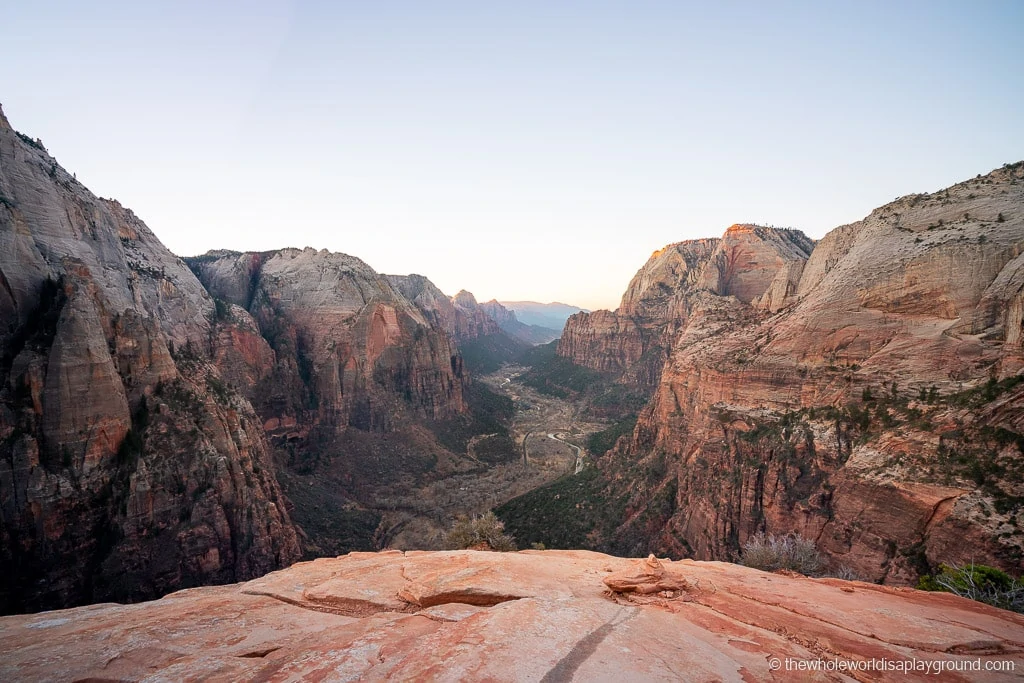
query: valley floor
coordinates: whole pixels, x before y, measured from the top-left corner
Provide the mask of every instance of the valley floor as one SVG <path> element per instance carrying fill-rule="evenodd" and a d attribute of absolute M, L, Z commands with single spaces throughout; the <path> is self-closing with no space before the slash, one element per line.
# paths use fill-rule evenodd
<path fill-rule="evenodd" d="M 491 466 L 486 469 L 451 476 L 411 491 L 384 492 L 383 497 L 387 502 L 379 546 L 404 549 L 440 549 L 443 545 L 443 533 L 458 516 L 480 514 L 576 470 L 586 459 L 585 442 L 589 435 L 604 428 L 604 424 L 581 417 L 579 407 L 572 401 L 542 394 L 520 382 L 519 377 L 529 368 L 512 365 L 478 379 L 491 389 L 513 399 L 516 413 L 509 432 L 519 451 L 517 457 L 505 463 Z"/>
<path fill-rule="evenodd" d="M 376 485 L 360 496 L 362 505 L 337 493 L 346 488 L 345 483 L 328 472 L 301 474 L 283 467 L 278 475 L 284 492 L 294 506 L 293 515 L 307 534 L 306 558 L 338 555 L 352 550 L 411 549 L 435 550 L 444 548 L 444 535 L 458 517 L 478 515 L 584 467 L 589 457 L 585 447 L 588 436 L 608 426 L 582 417 L 580 407 L 573 401 L 543 394 L 519 381 L 529 366 L 508 365 L 496 372 L 475 378 L 489 389 L 512 400 L 514 413 L 503 453 L 485 452 L 487 434 L 471 438 L 468 447 L 470 469 L 464 468 L 441 475 L 424 477 L 418 484 L 407 477 Z M 388 448 L 402 447 L 389 442 Z"/>

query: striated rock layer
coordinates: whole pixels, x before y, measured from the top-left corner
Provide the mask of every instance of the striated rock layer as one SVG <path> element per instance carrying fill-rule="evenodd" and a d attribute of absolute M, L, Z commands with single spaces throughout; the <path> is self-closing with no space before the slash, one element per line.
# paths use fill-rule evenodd
<path fill-rule="evenodd" d="M 35 609 L 99 600 L 153 597 L 178 587 L 251 578 L 294 561 L 299 553 L 297 537 L 278 486 L 261 426 L 249 402 L 227 387 L 215 358 L 228 339 L 243 345 L 254 324 L 242 311 L 233 321 L 218 318 L 213 301 L 183 262 L 167 251 L 142 222 L 116 202 L 95 197 L 57 164 L 39 143 L 15 132 L 0 112 L 0 370 L 0 576 L 0 611 Z"/>
<path fill-rule="evenodd" d="M 484 311 L 471 292 L 463 290 L 452 297 L 445 296 L 427 277 L 413 274 L 405 276 L 399 275 L 387 275 L 388 280 L 433 323 L 446 331 L 451 338 L 463 342 L 486 336 L 498 334 L 502 331 L 497 322 Z"/>
<path fill-rule="evenodd" d="M 642 387 L 656 387 L 669 349 L 677 333 L 685 326 L 694 309 L 693 293 L 700 291 L 733 298 L 756 307 L 777 311 L 793 293 L 790 281 L 800 273 L 814 246 L 814 242 L 798 231 L 749 225 L 734 225 L 719 239 L 700 239 L 671 244 L 656 252 L 632 279 L 616 312 L 598 311 L 573 315 L 568 321 L 558 346 L 558 354 L 582 366 L 618 375 L 621 382 Z"/>
<path fill-rule="evenodd" d="M 304 531 L 304 551 L 307 557 L 376 548 L 382 500 L 391 500 L 431 480 L 482 466 L 468 454 L 465 443 L 450 435 L 475 434 L 467 371 L 460 347 L 499 334 L 497 324 L 480 311 L 451 300 L 423 276 L 384 276 L 353 256 L 308 248 L 255 253 L 216 251 L 186 260 L 228 318 L 253 319 L 254 328 L 225 341 L 217 355 L 235 387 L 252 402 L 275 451 L 279 476 L 294 507 L 291 514 Z"/>
<path fill-rule="evenodd" d="M 326 439 L 342 434 L 349 426 L 371 431 L 388 431 L 406 414 L 428 419 L 443 419 L 465 411 L 461 357 L 444 330 L 432 324 L 383 276 L 355 257 L 307 248 L 258 253 L 214 252 L 187 260 L 213 297 L 249 312 L 273 351 L 276 365 L 264 371 L 265 385 L 250 385 L 249 391 L 260 394 L 257 405 L 269 431 L 305 436 L 313 430 Z M 246 377 L 231 378 L 244 386 Z"/>
<path fill-rule="evenodd" d="M 735 225 L 721 239 L 679 243 L 657 253 L 637 275 L 617 312 L 573 316 L 558 351 L 581 365 L 654 381 L 657 389 L 634 430 L 601 465 L 604 495 L 622 507 L 624 518 L 607 542 L 620 552 L 654 551 L 679 557 L 730 558 L 755 532 L 797 533 L 814 540 L 834 562 L 873 580 L 905 584 L 941 562 L 985 562 L 1019 575 L 1024 567 L 1024 407 L 1021 302 L 1024 292 L 1024 162 L 934 193 L 900 198 L 857 223 L 835 229 L 815 245 L 798 233 Z M 643 361 L 653 347 L 662 357 Z"/>
<path fill-rule="evenodd" d="M 1017 680 L 1024 667 L 1024 617 L 950 595 L 835 580 L 776 575 L 717 562 L 630 560 L 583 551 L 526 551 L 518 553 L 395 552 L 353 554 L 299 564 L 246 584 L 185 590 L 153 602 L 128 606 L 106 604 L 35 615 L 0 618 L 0 678 L 23 681 L 128 680 L 230 681 L 359 680 L 517 681 L 602 680 L 926 680 L 985 681 Z"/>

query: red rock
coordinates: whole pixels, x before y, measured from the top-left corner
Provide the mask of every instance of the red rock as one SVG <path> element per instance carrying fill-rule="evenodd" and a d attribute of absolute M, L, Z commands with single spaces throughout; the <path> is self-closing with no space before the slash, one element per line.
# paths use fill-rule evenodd
<path fill-rule="evenodd" d="M 652 554 L 635 568 L 630 570 L 617 572 L 605 577 L 603 581 L 610 590 L 617 593 L 637 593 L 642 595 L 666 591 L 672 592 L 687 590 L 691 585 L 681 576 L 674 576 L 666 573 L 665 569 L 661 562 Z"/>
<path fill-rule="evenodd" d="M 817 543 L 833 565 L 847 565 L 867 579 L 913 584 L 925 564 L 977 561 L 1020 575 L 1024 570 L 1024 515 L 1019 434 L 1024 433 L 1024 390 L 1017 388 L 967 406 L 941 398 L 972 387 L 980 394 L 988 381 L 1015 377 L 1023 369 L 1021 300 L 1024 277 L 1024 164 L 1015 164 L 934 194 L 903 197 L 853 224 L 835 229 L 813 246 L 798 233 L 735 225 L 720 239 L 682 242 L 655 253 L 631 283 L 618 310 L 573 316 L 559 345 L 559 353 L 580 365 L 617 374 L 619 381 L 653 388 L 653 400 L 640 414 L 634 433 L 598 463 L 607 496 L 625 503 L 626 517 L 605 543 L 634 552 L 709 559 L 734 558 L 753 533 L 798 533 Z M 864 392 L 891 399 L 894 382 L 901 407 L 888 426 Z M 869 410 L 867 433 L 846 409 Z M 941 400 L 911 402 L 933 386 Z M 662 472 L 638 484 L 636 472 Z M 954 463 L 978 463 L 972 474 Z"/>
<path fill-rule="evenodd" d="M 228 390 L 223 376 L 249 371 L 227 357 L 232 346 L 256 365 L 264 361 L 242 327 L 229 330 L 217 325 L 215 304 L 186 265 L 167 250 L 133 213 L 114 201 L 97 198 L 57 164 L 47 152 L 20 139 L 0 113 L 0 181 L 5 201 L 0 206 L 0 355 L 11 360 L 0 386 L 0 611 L 35 609 L 99 600 L 149 598 L 191 583 L 239 581 L 290 563 L 299 556 L 298 540 L 274 474 L 268 446 L 250 402 Z"/>
<path fill-rule="evenodd" d="M 799 662 L 891 662 L 1006 664 L 1024 668 L 1024 617 L 950 595 L 895 590 L 870 584 L 786 577 L 722 563 L 630 560 L 581 551 L 528 551 L 520 553 L 458 552 L 360 554 L 298 564 L 248 584 L 185 590 L 153 602 L 126 606 L 106 604 L 47 613 L 0 618 L 0 679 L 21 681 L 128 680 L 476 680 L 838 680 L 835 672 L 793 672 Z M 610 575 L 634 573 L 653 571 L 685 581 L 688 587 L 678 598 L 607 592 L 603 580 Z M 445 601 L 426 608 L 397 598 L 403 581 Z M 945 672 L 940 680 L 1016 680 L 1019 673 Z M 858 671 L 849 679 L 893 680 L 893 672 Z M 465 604 L 480 595 L 516 596 L 489 606 Z M 321 609 L 321 605 L 363 605 L 349 615 Z M 936 680 L 936 676 L 913 671 L 899 680 Z"/>

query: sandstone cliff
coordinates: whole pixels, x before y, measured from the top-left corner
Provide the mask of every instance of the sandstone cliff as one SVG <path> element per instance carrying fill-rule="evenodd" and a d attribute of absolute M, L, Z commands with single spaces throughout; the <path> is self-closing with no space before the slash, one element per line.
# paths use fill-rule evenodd
<path fill-rule="evenodd" d="M 446 331 L 450 337 L 460 343 L 484 336 L 499 334 L 501 330 L 496 321 L 483 310 L 471 293 L 463 290 L 452 297 L 445 296 L 427 277 L 413 274 L 405 276 L 399 275 L 387 275 L 388 280 L 433 323 Z"/>
<path fill-rule="evenodd" d="M 618 312 L 573 317 L 558 350 L 586 366 L 628 372 L 654 342 L 664 348 L 664 363 L 651 376 L 658 384 L 631 437 L 601 463 L 603 492 L 625 516 L 608 538 L 612 548 L 706 558 L 731 558 L 754 532 L 797 533 L 817 541 L 837 565 L 846 565 L 872 581 L 907 582 L 938 562 L 983 561 L 1019 574 L 1022 568 L 1024 481 L 1024 393 L 1021 389 L 1021 256 L 1024 251 L 1024 164 L 1015 164 L 939 192 L 907 196 L 877 210 L 860 222 L 834 230 L 813 247 L 799 235 L 734 225 L 721 240 L 681 243 L 656 254 L 634 280 Z"/>
<path fill-rule="evenodd" d="M 388 431 L 406 413 L 428 419 L 446 418 L 464 411 L 461 357 L 444 330 L 433 325 L 393 286 L 392 282 L 355 257 L 307 248 L 258 253 L 214 252 L 187 260 L 213 297 L 248 310 L 275 355 L 275 365 L 257 406 L 270 432 L 306 436 L 311 430 L 332 437 L 341 434 L 350 426 L 365 430 Z"/>
<path fill-rule="evenodd" d="M 472 293 L 462 290 L 452 297 L 447 297 L 425 277 L 418 275 L 401 276 L 387 275 L 389 279 L 402 294 L 418 308 L 428 320 L 445 330 L 454 341 L 462 354 L 467 371 L 474 374 L 487 374 L 495 371 L 504 364 L 515 362 L 528 347 L 527 343 L 507 333 L 491 314 L 494 310 L 478 303 Z"/>
<path fill-rule="evenodd" d="M 298 558 L 298 541 L 273 472 L 266 440 L 250 404 L 225 386 L 213 356 L 222 339 L 245 337 L 246 323 L 219 321 L 213 301 L 182 261 L 169 253 L 140 220 L 117 203 L 95 197 L 60 166 L 37 141 L 15 132 L 0 112 L 0 365 L 0 575 L 0 611 L 53 607 L 98 600 L 151 597 L 178 587 L 248 578 L 287 564 Z"/>
<path fill-rule="evenodd" d="M 719 239 L 701 239 L 672 244 L 654 253 L 630 283 L 617 310 L 575 314 L 570 318 L 558 346 L 558 354 L 581 366 L 615 375 L 620 382 L 646 388 L 656 387 L 669 347 L 692 313 L 694 292 L 707 292 L 723 297 L 733 297 L 744 303 L 777 311 L 793 293 L 790 281 L 800 273 L 813 247 L 813 241 L 798 231 L 735 224 Z"/>
<path fill-rule="evenodd" d="M 191 589 L 140 605 L 100 605 L 37 615 L 0 618 L 0 678 L 21 681 L 127 680 L 489 680 L 493 681 L 628 680 L 891 680 L 1016 681 L 1024 664 L 1024 620 L 1021 616 L 954 596 L 852 582 L 777 575 L 721 563 L 630 560 L 582 551 L 395 553 L 358 553 L 301 564 L 241 585 Z"/>
<path fill-rule="evenodd" d="M 498 329 L 491 320 L 457 306 L 423 276 L 383 276 L 356 257 L 306 248 L 256 253 L 217 251 L 186 260 L 226 315 L 254 319 L 254 331 L 230 341 L 221 352 L 222 366 L 233 370 L 228 380 L 252 401 L 276 455 L 277 473 L 293 506 L 292 516 L 303 529 L 306 557 L 375 547 L 375 532 L 384 514 L 379 501 L 405 495 L 429 480 L 480 467 L 467 453 L 466 439 L 449 436 L 475 433 L 469 381 L 458 341 Z"/>

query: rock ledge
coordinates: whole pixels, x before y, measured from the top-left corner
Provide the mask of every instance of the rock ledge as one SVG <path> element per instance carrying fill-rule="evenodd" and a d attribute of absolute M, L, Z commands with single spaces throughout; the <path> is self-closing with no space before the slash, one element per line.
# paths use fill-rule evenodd
<path fill-rule="evenodd" d="M 519 553 L 386 551 L 304 562 L 244 584 L 183 590 L 156 601 L 132 605 L 106 604 L 0 619 L 0 679 L 25 681 L 122 680 L 535 680 L 783 680 L 785 671 L 772 671 L 772 660 L 896 660 L 1009 662 L 1024 672 L 1024 617 L 952 596 L 855 582 L 776 575 L 726 563 L 623 559 L 586 551 L 524 551 Z M 1013 680 L 1014 673 L 946 672 L 944 680 Z M 824 671 L 800 673 L 810 680 L 852 680 Z M 884 673 L 856 672 L 865 680 L 883 680 Z"/>

